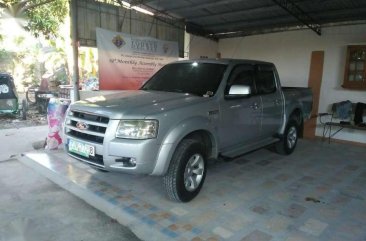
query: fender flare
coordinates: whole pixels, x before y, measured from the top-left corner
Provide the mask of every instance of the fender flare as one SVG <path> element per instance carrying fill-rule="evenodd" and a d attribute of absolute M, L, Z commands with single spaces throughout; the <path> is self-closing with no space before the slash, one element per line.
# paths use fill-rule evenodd
<path fill-rule="evenodd" d="M 290 104 L 285 107 L 284 120 L 279 132 L 280 135 L 283 135 L 288 122 L 289 121 L 291 116 L 294 112 L 294 111 L 298 109 L 302 114 L 303 112 L 303 106 L 301 102 L 297 101 L 295 102 Z"/>
<path fill-rule="evenodd" d="M 196 131 L 205 131 L 209 133 L 212 144 L 212 149 L 213 153 L 212 156 L 218 156 L 218 148 L 217 131 L 211 123 L 210 119 L 202 117 L 194 117 L 192 118 L 186 119 L 177 124 L 175 127 L 169 130 L 162 143 L 157 156 L 155 167 L 151 175 L 164 175 L 168 169 L 172 157 L 177 147 L 182 140 L 188 135 Z"/>

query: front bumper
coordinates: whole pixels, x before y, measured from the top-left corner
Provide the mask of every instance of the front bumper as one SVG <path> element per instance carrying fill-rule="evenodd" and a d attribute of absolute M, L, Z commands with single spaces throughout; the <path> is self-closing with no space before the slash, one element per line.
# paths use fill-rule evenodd
<path fill-rule="evenodd" d="M 65 135 L 65 148 L 68 154 L 73 157 L 100 169 L 111 171 L 115 171 L 134 174 L 151 174 L 153 171 L 156 164 L 157 154 L 162 146 L 158 144 L 155 139 L 141 140 L 119 139 L 115 138 L 102 144 L 91 142 Z M 90 156 L 89 158 L 79 155 L 69 151 L 69 144 L 70 139 L 76 140 L 78 142 L 94 146 L 95 150 L 95 157 Z M 127 161 L 132 159 L 136 162 L 134 166 L 129 165 L 125 166 Z"/>

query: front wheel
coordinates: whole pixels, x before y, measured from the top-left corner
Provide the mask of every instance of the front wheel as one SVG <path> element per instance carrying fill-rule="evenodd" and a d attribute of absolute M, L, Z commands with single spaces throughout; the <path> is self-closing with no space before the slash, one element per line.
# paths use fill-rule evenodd
<path fill-rule="evenodd" d="M 207 166 L 206 157 L 206 153 L 201 143 L 194 139 L 184 139 L 177 148 L 173 156 L 167 173 L 163 178 L 164 185 L 168 198 L 174 201 L 183 202 L 188 202 L 198 195 L 205 179 Z"/>
<path fill-rule="evenodd" d="M 298 132 L 299 128 L 297 122 L 294 120 L 290 120 L 287 125 L 283 136 L 279 142 L 275 144 L 275 148 L 277 153 L 285 155 L 287 155 L 291 154 L 294 150 L 296 146 L 298 139 Z"/>

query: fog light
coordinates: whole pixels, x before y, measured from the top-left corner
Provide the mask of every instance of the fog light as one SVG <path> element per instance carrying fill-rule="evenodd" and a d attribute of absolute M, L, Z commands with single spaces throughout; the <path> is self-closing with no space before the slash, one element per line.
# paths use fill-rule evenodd
<path fill-rule="evenodd" d="M 130 161 L 129 162 L 131 166 L 136 166 L 136 159 L 134 158 L 130 158 Z"/>
<path fill-rule="evenodd" d="M 136 160 L 135 158 L 125 157 L 121 157 L 123 158 L 116 159 L 115 162 L 123 163 L 123 167 L 135 167 L 136 165 Z"/>

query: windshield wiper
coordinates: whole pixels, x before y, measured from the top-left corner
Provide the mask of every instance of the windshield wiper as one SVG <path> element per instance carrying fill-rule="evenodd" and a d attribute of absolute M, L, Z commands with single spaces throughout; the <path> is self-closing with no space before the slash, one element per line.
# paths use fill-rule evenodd
<path fill-rule="evenodd" d="M 190 94 L 196 96 L 200 96 L 201 97 L 203 96 L 197 93 L 184 91 L 180 89 L 173 89 L 171 90 L 165 90 L 168 92 L 184 93 Z"/>
<path fill-rule="evenodd" d="M 202 95 L 197 93 L 192 92 L 188 92 L 180 89 L 154 89 L 144 88 L 140 88 L 140 90 L 151 91 L 159 91 L 166 92 L 181 93 L 185 93 L 196 96 L 202 97 Z"/>
<path fill-rule="evenodd" d="M 165 91 L 170 92 L 184 93 L 184 91 L 180 89 L 170 89 Z"/>

